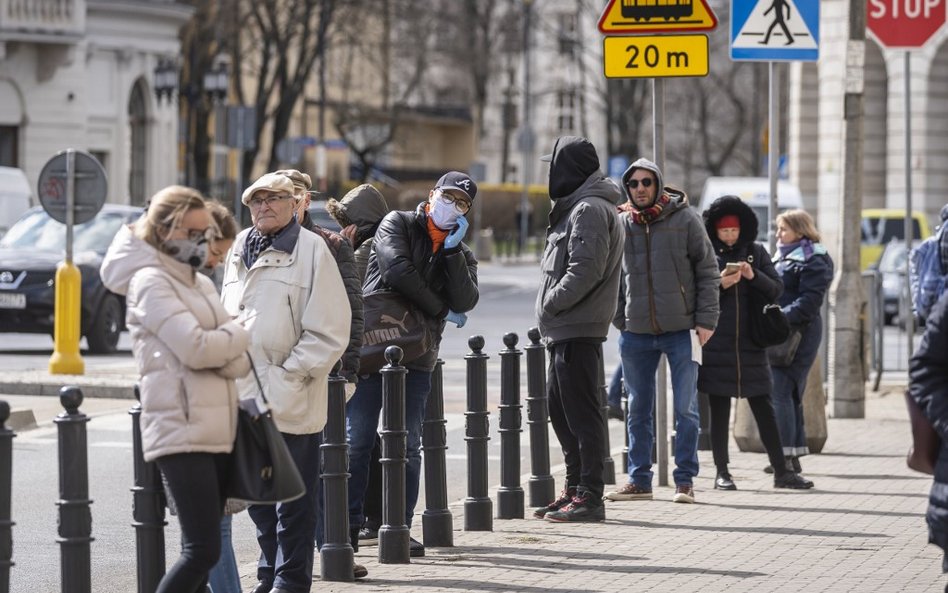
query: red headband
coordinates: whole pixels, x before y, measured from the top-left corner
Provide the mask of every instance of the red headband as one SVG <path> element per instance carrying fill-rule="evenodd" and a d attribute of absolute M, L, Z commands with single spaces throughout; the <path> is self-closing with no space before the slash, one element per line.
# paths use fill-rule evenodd
<path fill-rule="evenodd" d="M 740 228 L 740 220 L 738 216 L 732 214 L 728 214 L 723 216 L 716 221 L 715 225 L 715 229 L 730 228 Z"/>

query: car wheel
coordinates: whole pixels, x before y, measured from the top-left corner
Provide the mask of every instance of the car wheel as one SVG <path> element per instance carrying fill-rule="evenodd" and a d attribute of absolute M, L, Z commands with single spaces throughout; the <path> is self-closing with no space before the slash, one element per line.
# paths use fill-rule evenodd
<path fill-rule="evenodd" d="M 115 352 L 120 334 L 123 326 L 121 303 L 116 295 L 108 294 L 103 299 L 101 306 L 95 319 L 86 336 L 91 354 L 109 354 Z"/>

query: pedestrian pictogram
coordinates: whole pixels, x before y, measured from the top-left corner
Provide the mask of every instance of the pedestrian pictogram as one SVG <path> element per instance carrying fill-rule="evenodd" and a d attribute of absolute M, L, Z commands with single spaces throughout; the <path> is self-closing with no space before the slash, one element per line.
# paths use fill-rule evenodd
<path fill-rule="evenodd" d="M 788 61 L 816 61 L 819 56 L 819 0 L 732 0 L 731 25 L 731 59 L 737 60 Z"/>
<path fill-rule="evenodd" d="M 610 0 L 600 18 L 598 26 L 601 33 L 647 33 L 705 31 L 713 29 L 717 26 L 717 19 L 706 0 Z"/>

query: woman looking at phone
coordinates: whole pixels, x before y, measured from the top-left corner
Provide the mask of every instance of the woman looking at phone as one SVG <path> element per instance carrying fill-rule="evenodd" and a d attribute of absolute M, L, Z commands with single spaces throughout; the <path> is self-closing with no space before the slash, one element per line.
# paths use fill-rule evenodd
<path fill-rule="evenodd" d="M 698 376 L 698 390 L 709 395 L 711 418 L 711 436 L 713 457 L 717 470 L 714 489 L 737 490 L 728 468 L 729 459 L 727 451 L 731 398 L 747 398 L 762 440 L 772 465 L 780 470 L 774 475 L 774 488 L 808 489 L 813 485 L 785 466 L 773 407 L 770 398 L 772 387 L 771 373 L 765 349 L 754 344 L 750 338 L 749 320 L 752 313 L 749 295 L 750 291 L 758 291 L 771 303 L 781 294 L 782 285 L 765 249 L 755 242 L 758 230 L 757 218 L 749 206 L 736 196 L 724 196 L 714 201 L 704 214 L 705 226 L 713 245 L 721 273 L 720 294 L 720 316 L 717 329 L 711 339 L 704 345 Z"/>

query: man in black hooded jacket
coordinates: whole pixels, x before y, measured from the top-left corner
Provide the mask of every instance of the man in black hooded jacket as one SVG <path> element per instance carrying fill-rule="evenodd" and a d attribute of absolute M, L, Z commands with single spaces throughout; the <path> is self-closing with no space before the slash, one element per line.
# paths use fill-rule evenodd
<path fill-rule="evenodd" d="M 599 170 L 599 160 L 594 146 L 584 137 L 562 136 L 555 142 L 553 153 L 541 159 L 550 162 L 549 191 L 553 206 L 550 212 L 546 246 L 541 266 L 542 277 L 536 303 L 539 329 L 546 343 L 550 357 L 547 386 L 551 423 L 562 448 L 567 469 L 565 488 L 559 498 L 535 511 L 535 517 L 558 522 L 604 520 L 603 491 L 603 460 L 606 455 L 598 380 L 602 364 L 602 344 L 605 340 L 618 294 L 624 232 L 618 221 L 616 210 L 622 196 L 619 188 Z"/>

